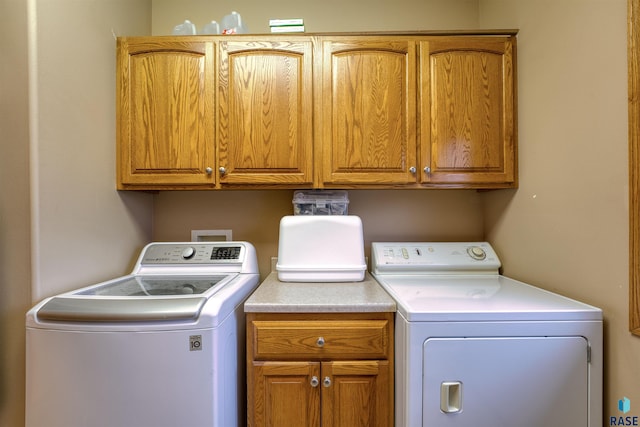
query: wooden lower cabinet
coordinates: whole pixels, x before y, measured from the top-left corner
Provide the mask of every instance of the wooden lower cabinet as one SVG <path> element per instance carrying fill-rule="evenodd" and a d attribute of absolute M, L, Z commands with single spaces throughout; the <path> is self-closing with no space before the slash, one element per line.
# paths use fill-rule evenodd
<path fill-rule="evenodd" d="M 321 405 L 323 420 L 322 425 L 327 427 L 350 426 L 391 426 L 388 415 L 393 413 L 389 406 L 389 393 L 392 388 L 389 382 L 390 374 L 389 361 L 336 361 L 323 363 L 321 369 L 322 387 Z M 324 383 L 329 378 L 329 384 Z"/>
<path fill-rule="evenodd" d="M 286 314 L 247 314 L 247 341 L 248 427 L 393 427 L 393 313 L 371 313 L 365 314 L 312 314 L 314 315 Z"/>

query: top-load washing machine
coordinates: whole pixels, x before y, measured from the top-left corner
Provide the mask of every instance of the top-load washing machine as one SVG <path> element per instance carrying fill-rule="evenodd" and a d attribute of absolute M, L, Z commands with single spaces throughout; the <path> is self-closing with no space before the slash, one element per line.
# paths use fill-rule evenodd
<path fill-rule="evenodd" d="M 46 299 L 27 312 L 26 324 L 26 427 L 244 427 L 246 418 L 244 361 L 245 343 L 243 303 L 260 282 L 254 246 L 246 242 L 188 242 L 184 243 L 151 243 L 144 248 L 131 274 Z"/>
<path fill-rule="evenodd" d="M 372 243 L 372 274 L 397 302 L 395 359 L 396 371 L 396 427 L 567 427 L 594 427 L 602 424 L 602 313 L 600 309 L 503 276 L 499 274 L 500 259 L 488 243 Z"/>

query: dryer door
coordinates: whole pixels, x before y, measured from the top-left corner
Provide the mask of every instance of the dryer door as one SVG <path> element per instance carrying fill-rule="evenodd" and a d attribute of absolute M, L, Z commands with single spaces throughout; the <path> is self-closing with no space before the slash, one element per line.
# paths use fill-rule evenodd
<path fill-rule="evenodd" d="M 586 339 L 582 337 L 482 337 L 478 338 L 430 338 L 424 342 L 423 427 L 493 427 L 497 426 L 544 427 L 588 426 L 588 377 L 589 373 L 588 346 Z"/>

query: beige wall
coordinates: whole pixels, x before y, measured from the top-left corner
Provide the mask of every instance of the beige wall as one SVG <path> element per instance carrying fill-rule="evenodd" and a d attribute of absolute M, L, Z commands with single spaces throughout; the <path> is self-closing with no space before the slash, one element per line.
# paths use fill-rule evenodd
<path fill-rule="evenodd" d="M 239 11 L 253 32 L 266 32 L 269 17 L 304 17 L 309 31 L 390 30 L 482 28 L 518 28 L 520 189 L 478 193 L 471 191 L 350 191 L 350 212 L 362 216 L 367 244 L 374 240 L 428 240 L 489 239 L 503 257 L 504 273 L 603 307 L 606 321 L 605 416 L 615 415 L 616 400 L 625 396 L 638 403 L 640 339 L 628 334 L 626 95 L 626 0 L 480 0 L 466 1 L 434 0 L 368 1 L 365 18 L 361 2 L 331 0 L 313 3 L 288 0 L 275 4 L 245 0 L 228 1 L 122 0 L 114 1 L 28 0 L 36 14 L 27 15 L 27 0 L 0 0 L 0 53 L 13 66 L 0 69 L 0 340 L 0 426 L 23 426 L 24 312 L 39 297 L 127 271 L 143 240 L 188 240 L 191 229 L 232 228 L 235 237 L 256 243 L 264 273 L 267 258 L 277 254 L 277 226 L 280 216 L 290 213 L 292 191 L 162 192 L 156 195 L 114 192 L 114 33 L 120 35 L 165 34 L 185 18 L 200 26 L 233 10 Z M 34 52 L 30 62 L 27 52 L 27 22 L 35 23 Z M 148 205 L 153 197 L 153 215 Z"/>
<path fill-rule="evenodd" d="M 173 25 L 190 18 L 199 28 L 209 19 L 219 19 L 228 11 L 237 9 L 254 32 L 268 32 L 266 21 L 273 17 L 304 17 L 309 31 L 390 30 L 479 28 L 518 28 L 518 60 L 520 189 L 485 192 L 399 192 L 351 191 L 350 212 L 362 215 L 367 243 L 380 238 L 395 240 L 450 240 L 481 237 L 493 243 L 504 262 L 504 273 L 603 308 L 605 315 L 605 386 L 604 417 L 617 416 L 617 400 L 625 396 L 636 402 L 640 400 L 638 387 L 640 340 L 628 333 L 628 243 L 626 57 L 626 0 L 480 0 L 476 2 L 412 1 L 367 3 L 367 19 L 361 19 L 360 3 L 343 0 L 337 8 L 325 2 L 311 5 L 300 2 L 283 3 L 281 10 L 253 0 L 214 3 L 193 1 L 187 4 L 165 0 L 153 0 L 153 34 L 169 34 Z M 290 212 L 290 192 L 254 193 L 247 197 L 242 194 L 162 193 L 156 197 L 154 238 L 170 239 L 187 237 L 190 228 L 214 228 L 223 223 L 242 231 L 242 238 L 256 237 L 261 258 L 277 254 L 277 223 L 280 216 Z M 237 207 L 231 220 L 210 211 L 232 200 Z M 260 227 L 251 219 L 255 208 L 259 214 Z M 401 221 L 394 220 L 399 213 L 412 212 Z"/>
<path fill-rule="evenodd" d="M 366 18 L 363 17 L 362 2 L 330 0 L 323 2 L 303 2 L 287 0 L 276 4 L 246 0 L 212 2 L 205 0 L 195 0 L 187 3 L 168 0 L 153 0 L 153 35 L 170 34 L 173 26 L 188 18 L 199 28 L 212 19 L 219 21 L 232 10 L 239 11 L 251 32 L 269 33 L 268 20 L 272 18 L 303 17 L 308 32 L 376 30 L 449 29 L 477 28 L 478 19 L 478 0 L 404 0 L 393 2 L 379 0 L 367 3 Z M 189 239 L 191 229 L 233 228 L 233 239 L 245 239 L 254 243 L 258 251 L 260 267 L 263 275 L 269 271 L 269 258 L 277 255 L 278 225 L 281 217 L 292 213 L 292 191 L 242 192 L 213 193 L 196 193 L 162 192 L 155 198 L 154 217 L 154 240 Z M 371 240 L 419 239 L 432 240 L 443 238 L 456 239 L 480 239 L 482 235 L 479 195 L 473 191 L 432 192 L 396 191 L 350 191 L 350 213 L 362 216 L 367 254 Z M 225 211 L 217 212 L 221 206 Z"/>
<path fill-rule="evenodd" d="M 121 34 L 148 34 L 150 3 L 146 1 L 111 0 L 107 1 L 33 0 L 36 26 L 32 35 L 37 41 L 34 47 L 35 67 L 32 100 L 34 115 L 31 119 L 33 132 L 32 153 L 33 172 L 32 185 L 35 236 L 33 253 L 34 275 L 32 286 L 34 302 L 47 296 L 125 273 L 142 245 L 149 241 L 151 234 L 151 198 L 150 194 L 118 193 L 115 188 L 115 36 Z"/>
<path fill-rule="evenodd" d="M 477 27 L 478 11 L 478 0 L 403 0 L 396 1 L 380 0 L 372 0 L 365 2 L 350 0 L 326 0 L 313 2 L 294 0 L 281 0 L 274 2 L 250 0 L 193 0 L 186 2 L 171 0 L 153 0 L 153 35 L 170 35 L 173 27 L 187 19 L 194 23 L 199 30 L 210 20 L 222 21 L 223 16 L 234 10 L 240 13 L 250 32 L 257 33 L 269 33 L 268 20 L 272 18 L 304 18 L 307 32 L 439 29 L 456 29 L 473 28 Z"/>
<path fill-rule="evenodd" d="M 107 1 L 33 0 L 36 26 L 33 31 L 36 67 L 33 77 L 32 157 L 34 165 L 32 183 L 34 230 L 32 301 L 37 301 L 47 296 L 126 273 L 140 249 L 151 238 L 151 198 L 150 194 L 118 193 L 115 189 L 115 35 L 135 33 L 148 35 L 150 3 L 146 1 L 111 0 Z"/>
<path fill-rule="evenodd" d="M 452 2 L 447 0 L 405 0 L 398 2 L 375 1 L 367 3 L 367 18 L 362 17 L 362 3 L 351 1 L 335 1 L 312 3 L 289 0 L 275 5 L 249 0 L 212 2 L 201 0 L 186 3 L 167 0 L 153 0 L 153 34 L 169 34 L 174 25 L 188 18 L 200 28 L 210 19 L 221 20 L 222 16 L 234 9 L 240 13 L 252 32 L 268 32 L 268 19 L 275 17 L 303 17 L 308 31 L 390 30 L 476 28 L 478 20 L 478 0 L 469 0 Z M 155 197 L 154 218 L 154 240 L 178 240 L 189 239 L 191 229 L 232 229 L 234 240 L 244 239 L 256 244 L 262 276 L 270 270 L 269 258 L 277 255 L 278 229 L 281 216 L 292 214 L 292 191 L 211 192 L 161 192 Z M 433 240 L 444 239 L 477 240 L 483 237 L 479 194 L 474 191 L 360 191 L 349 191 L 350 202 L 349 213 L 359 215 L 363 221 L 366 250 L 368 255 L 370 242 L 377 240 Z"/>
<path fill-rule="evenodd" d="M 115 34 L 150 34 L 150 1 L 111 0 L 107 2 L 98 0 L 0 0 L 0 150 L 0 340 L 0 425 L 4 427 L 24 426 L 25 360 L 25 313 L 34 302 L 44 297 L 126 272 L 140 247 L 151 239 L 152 196 L 145 194 L 118 194 L 115 187 Z"/>
<path fill-rule="evenodd" d="M 272 191 L 177 192 L 161 192 L 156 196 L 154 210 L 154 240 L 190 240 L 191 230 L 210 229 L 232 229 L 234 240 L 246 240 L 255 244 L 258 255 L 260 271 L 263 278 L 270 270 L 270 258 L 277 256 L 279 223 L 283 215 L 292 215 L 293 190 Z M 438 240 L 442 239 L 473 240 L 482 239 L 482 222 L 480 201 L 476 191 L 400 191 L 350 190 L 349 195 L 349 213 L 360 216 L 363 222 L 365 245 L 367 257 L 371 241 L 420 240 Z"/>
<path fill-rule="evenodd" d="M 27 37 L 15 37 L 14 34 L 24 34 L 27 21 L 27 11 L 25 2 L 16 0 L 0 0 L 0 17 L 10 16 L 10 20 L 0 19 L 0 56 L 3 64 L 0 68 L 0 343 L 0 425 L 11 427 L 24 425 L 24 311 L 30 300 L 30 268 L 29 264 L 30 250 L 29 147 L 27 55 Z"/>
<path fill-rule="evenodd" d="M 520 29 L 518 40 L 520 186 L 518 190 L 482 194 L 486 236 L 494 245 L 504 261 L 504 273 L 601 307 L 605 317 L 605 425 L 609 425 L 609 417 L 622 415 L 617 411 L 617 401 L 626 395 L 631 401 L 632 412 L 626 415 L 640 415 L 637 404 L 640 400 L 640 338 L 631 336 L 628 330 L 628 222 L 626 0 L 563 0 L 541 1 L 513 0 L 482 0 L 481 25 L 485 27 L 513 26 Z"/>

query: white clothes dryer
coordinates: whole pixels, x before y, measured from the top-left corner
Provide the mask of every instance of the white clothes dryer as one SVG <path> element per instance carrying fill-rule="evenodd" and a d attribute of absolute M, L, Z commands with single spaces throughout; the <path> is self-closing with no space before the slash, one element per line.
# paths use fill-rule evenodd
<path fill-rule="evenodd" d="M 372 274 L 397 302 L 395 349 L 396 427 L 596 427 L 602 424 L 602 382 L 603 364 L 602 311 L 597 308 L 500 275 L 500 261 L 490 244 L 483 242 L 439 243 L 372 243 Z"/>
<path fill-rule="evenodd" d="M 245 425 L 245 339 L 243 303 L 260 282 L 254 246 L 246 242 L 151 243 L 144 248 L 131 274 L 43 300 L 26 314 L 26 427 L 236 427 Z"/>

